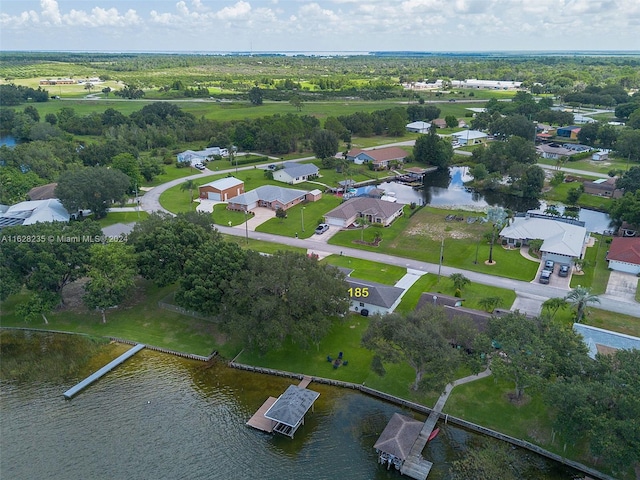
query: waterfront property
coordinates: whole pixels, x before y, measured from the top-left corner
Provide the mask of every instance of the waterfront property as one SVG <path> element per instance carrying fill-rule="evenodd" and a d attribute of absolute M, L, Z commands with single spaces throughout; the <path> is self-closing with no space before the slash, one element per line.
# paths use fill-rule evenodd
<path fill-rule="evenodd" d="M 390 225 L 394 220 L 403 214 L 403 209 L 404 205 L 374 198 L 360 197 L 350 199 L 328 212 L 324 216 L 326 224 L 346 228 L 354 224 L 358 218 L 363 217 L 369 222 L 386 226 Z"/>
<path fill-rule="evenodd" d="M 594 181 L 587 181 L 583 182 L 584 188 L 584 192 L 588 194 L 602 196 L 610 198 L 619 198 L 623 196 L 625 190 L 616 188 L 616 184 L 617 178 L 611 178 L 604 179 L 598 179 Z"/>
<path fill-rule="evenodd" d="M 364 150 L 357 148 L 350 150 L 347 154 L 346 158 L 358 165 L 369 163 L 373 165 L 374 169 L 379 170 L 389 168 L 391 162 L 395 161 L 401 163 L 403 163 L 408 154 L 406 151 L 399 147 L 383 147 L 374 149 Z"/>
<path fill-rule="evenodd" d="M 379 462 L 389 467 L 393 466 L 400 471 L 410 452 L 413 445 L 418 437 L 423 426 L 423 423 L 406 416 L 395 412 L 381 434 L 374 446 L 374 448 L 379 456 Z"/>
<path fill-rule="evenodd" d="M 512 246 L 521 244 L 525 245 L 534 239 L 544 240 L 540 250 L 542 254 L 542 261 L 551 260 L 561 264 L 570 264 L 573 260 L 583 258 L 583 254 L 589 239 L 589 234 L 584 226 L 583 222 L 568 219 L 547 217 L 543 215 L 528 214 L 522 217 L 517 217 L 508 225 L 501 230 L 500 235 L 505 240 L 507 245 Z"/>
<path fill-rule="evenodd" d="M 344 279 L 347 282 L 350 301 L 349 310 L 363 315 L 376 314 L 384 314 L 393 312 L 400 302 L 405 290 L 402 288 L 348 277 Z"/>

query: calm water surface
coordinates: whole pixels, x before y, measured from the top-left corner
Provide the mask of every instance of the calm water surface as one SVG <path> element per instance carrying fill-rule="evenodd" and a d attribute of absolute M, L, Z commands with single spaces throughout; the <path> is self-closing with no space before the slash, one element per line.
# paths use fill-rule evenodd
<path fill-rule="evenodd" d="M 2 384 L 0 396 L 2 411 L 2 434 L 0 440 L 0 471 L 2 479 L 149 479 L 401 479 L 399 474 L 379 466 L 372 446 L 393 413 L 400 412 L 400 408 L 351 391 L 313 384 L 309 387 L 321 393 L 312 413 L 293 439 L 265 434 L 244 425 L 269 395 L 277 397 L 289 384 L 289 380 L 229 369 L 223 362 L 208 368 L 201 363 L 149 351 L 143 351 L 70 400 L 64 400 L 62 393 L 76 382 L 76 378 L 60 384 Z M 447 425 L 422 454 L 435 463 L 429 480 L 446 479 L 449 464 L 479 442 L 480 436 Z M 542 462 L 535 479 L 567 479 L 572 477 L 565 469 Z"/>

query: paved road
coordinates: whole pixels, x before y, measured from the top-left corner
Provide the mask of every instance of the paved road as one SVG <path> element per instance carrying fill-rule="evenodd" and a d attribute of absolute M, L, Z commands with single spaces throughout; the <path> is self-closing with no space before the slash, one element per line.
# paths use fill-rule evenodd
<path fill-rule="evenodd" d="M 440 274 L 445 277 L 453 273 L 461 273 L 474 282 L 511 289 L 517 292 L 519 296 L 530 296 L 548 298 L 566 296 L 566 290 L 536 283 L 531 283 L 464 270 L 410 259 L 372 252 L 326 244 L 319 245 L 315 242 L 308 240 L 291 238 L 259 232 L 249 232 L 250 238 L 293 246 L 335 254 L 343 253 L 349 256 L 410 268 L 427 273 Z M 197 179 L 206 174 L 214 174 L 235 173 L 236 168 L 213 172 L 207 169 L 190 176 L 174 180 L 158 186 L 147 192 L 141 198 L 141 207 L 148 212 L 158 211 L 173 214 L 160 205 L 159 198 L 162 192 L 189 179 Z M 597 307 L 610 311 L 640 317 L 640 304 L 633 302 L 623 301 L 619 298 L 606 295 L 599 295 L 601 304 Z M 216 226 L 223 233 L 238 236 L 245 236 L 246 232 L 244 228 Z M 254 169 L 254 165 L 237 168 L 238 171 Z M 315 157 L 306 157 L 291 161 L 304 161 Z M 590 171 L 583 173 L 593 175 Z M 400 145 L 408 142 L 399 142 Z M 562 169 L 566 171 L 572 169 Z"/>

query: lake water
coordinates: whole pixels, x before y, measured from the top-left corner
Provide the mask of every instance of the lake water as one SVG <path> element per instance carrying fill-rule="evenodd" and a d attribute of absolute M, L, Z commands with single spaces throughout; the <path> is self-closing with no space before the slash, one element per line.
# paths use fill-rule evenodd
<path fill-rule="evenodd" d="M 378 186 L 388 192 L 394 192 L 398 202 L 406 204 L 415 203 L 419 205 L 428 205 L 444 208 L 454 208 L 468 210 L 485 210 L 490 206 L 500 206 L 516 212 L 524 212 L 529 211 L 542 213 L 547 205 L 535 199 L 526 199 L 504 194 L 497 192 L 478 192 L 463 185 L 473 179 L 469 172 L 469 167 L 452 167 L 447 171 L 438 171 L 426 174 L 424 182 L 424 188 L 417 190 L 410 186 L 394 182 L 385 182 Z M 579 220 L 584 221 L 587 231 L 601 233 L 610 228 L 610 217 L 604 213 L 586 209 L 581 209 L 579 213 Z M 558 210 L 563 211 L 564 207 L 560 206 Z"/>
<path fill-rule="evenodd" d="M 126 479 L 137 478 L 160 479 L 326 479 L 399 479 L 403 477 L 378 465 L 373 445 L 392 414 L 403 411 L 398 407 L 352 391 L 311 383 L 310 388 L 320 393 L 314 412 L 307 415 L 305 425 L 300 428 L 293 439 L 263 433 L 246 426 L 246 422 L 268 396 L 279 396 L 291 382 L 286 379 L 234 370 L 221 361 L 208 368 L 202 363 L 144 350 L 69 401 L 61 395 L 79 379 L 56 383 L 20 384 L 2 382 L 0 392 L 2 423 L 0 467 L 3 479 Z M 423 455 L 435 464 L 429 480 L 446 479 L 450 463 L 481 443 L 481 437 L 458 428 L 443 425 L 440 435 L 426 447 Z M 573 477 L 565 468 L 537 458 L 535 479 L 568 479 Z"/>

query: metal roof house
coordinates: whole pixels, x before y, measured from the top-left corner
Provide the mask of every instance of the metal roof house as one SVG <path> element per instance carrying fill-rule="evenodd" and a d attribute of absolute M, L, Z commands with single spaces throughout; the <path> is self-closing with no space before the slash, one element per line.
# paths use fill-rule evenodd
<path fill-rule="evenodd" d="M 474 130 L 465 130 L 457 132 L 450 135 L 457 140 L 460 145 L 474 145 L 486 142 L 488 138 L 488 134 L 480 131 Z"/>
<path fill-rule="evenodd" d="M 430 127 L 431 129 L 431 124 L 427 122 L 421 121 L 416 121 L 406 125 L 406 130 L 410 132 L 417 133 L 429 133 Z"/>
<path fill-rule="evenodd" d="M 294 162 L 284 162 L 284 168 L 273 172 L 273 179 L 282 182 L 289 184 L 294 184 L 301 183 L 318 176 L 319 172 L 319 168 L 313 164 L 302 164 Z"/>
<path fill-rule="evenodd" d="M 307 412 L 320 395 L 319 393 L 305 388 L 301 388 L 291 384 L 287 389 L 264 414 L 264 417 L 276 423 L 273 431 L 286 435 L 292 438 L 299 427 L 304 424 L 304 417 Z"/>
<path fill-rule="evenodd" d="M 229 155 L 228 150 L 229 149 L 217 147 L 210 147 L 199 151 L 187 150 L 177 155 L 177 161 L 181 163 L 184 162 L 193 165 L 197 163 L 207 161 L 212 159 L 216 156 L 226 157 Z"/>
<path fill-rule="evenodd" d="M 244 181 L 232 177 L 225 177 L 205 184 L 199 187 L 199 197 L 202 199 L 207 199 L 217 201 L 226 201 L 244 193 Z"/>
<path fill-rule="evenodd" d="M 308 192 L 302 190 L 290 189 L 272 185 L 265 185 L 230 199 L 227 208 L 230 210 L 249 211 L 259 207 L 265 207 L 274 210 L 282 209 L 285 210 L 308 199 Z"/>
<path fill-rule="evenodd" d="M 596 353 L 605 354 L 612 353 L 617 350 L 624 349 L 628 350 L 635 349 L 640 350 L 640 338 L 616 332 L 606 330 L 584 324 L 574 323 L 572 328 L 582 336 L 584 341 L 589 349 L 588 355 L 595 360 Z"/>
<path fill-rule="evenodd" d="M 517 217 L 508 225 L 501 230 L 500 236 L 507 240 L 507 245 L 514 245 L 518 243 L 525 244 L 534 239 L 544 240 L 540 250 L 543 255 L 542 260 L 551 260 L 561 263 L 571 263 L 574 259 L 582 257 L 585 246 L 590 236 L 582 222 L 571 222 L 560 219 L 545 218 L 541 216 L 528 215 L 524 217 Z"/>
<path fill-rule="evenodd" d="M 7 227 L 21 225 L 29 225 L 40 222 L 68 222 L 71 216 L 58 199 L 48 199 L 46 200 L 40 200 L 20 202 L 7 208 L 0 216 L 0 229 Z"/>

